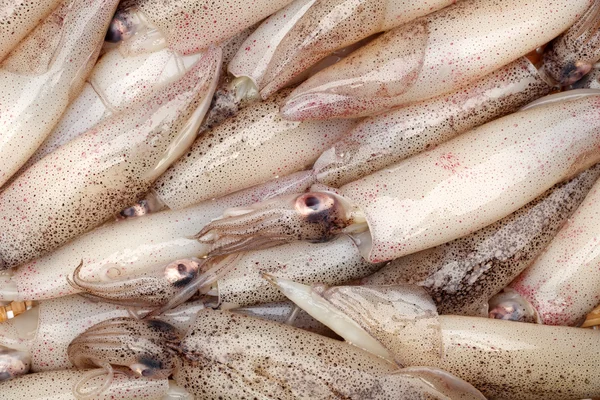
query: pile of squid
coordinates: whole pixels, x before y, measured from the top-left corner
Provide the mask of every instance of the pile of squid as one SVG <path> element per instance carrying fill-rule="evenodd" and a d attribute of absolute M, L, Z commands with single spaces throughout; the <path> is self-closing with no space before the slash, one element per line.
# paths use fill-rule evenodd
<path fill-rule="evenodd" d="M 0 3 L 0 399 L 515 399 L 574 400 L 600 398 L 600 177 L 600 0 L 126 0 L 7 0 Z"/>

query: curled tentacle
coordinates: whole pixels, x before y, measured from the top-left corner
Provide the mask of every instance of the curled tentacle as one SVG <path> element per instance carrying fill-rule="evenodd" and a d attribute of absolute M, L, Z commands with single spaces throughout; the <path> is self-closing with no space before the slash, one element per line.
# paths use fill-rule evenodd
<path fill-rule="evenodd" d="M 215 220 L 206 226 L 194 237 L 201 242 L 213 245 L 207 256 L 223 255 L 241 251 L 263 249 L 295 240 L 304 240 L 312 242 L 326 242 L 342 232 L 351 225 L 364 222 L 358 210 L 344 198 L 331 192 L 310 192 L 305 194 L 284 196 L 257 203 L 252 206 L 228 209 L 221 218 Z"/>
<path fill-rule="evenodd" d="M 525 322 L 540 322 L 539 316 L 533 306 L 516 291 L 508 288 L 490 299 L 489 304 L 489 318 L 498 319 Z"/>
<path fill-rule="evenodd" d="M 83 263 L 79 265 L 73 274 L 73 279 L 67 278 L 70 285 L 76 289 L 82 291 L 88 296 L 98 298 L 106 302 L 137 307 L 155 307 L 163 305 L 179 293 L 185 290 L 201 273 L 201 268 L 205 261 L 191 258 L 173 261 L 165 266 L 158 275 L 141 276 L 118 280 L 93 282 L 84 280 L 80 274 Z"/>
<path fill-rule="evenodd" d="M 157 320 L 140 320 L 122 317 L 109 320 L 96 324 L 72 341 L 67 351 L 70 360 L 77 368 L 90 368 L 99 367 L 108 368 L 107 365 L 125 367 L 132 371 L 135 375 L 152 379 L 165 379 L 173 372 L 175 353 L 180 336 L 176 328 L 165 322 Z"/>
<path fill-rule="evenodd" d="M 114 378 L 115 371 L 110 364 L 104 364 L 101 368 L 88 371 L 84 376 L 79 379 L 73 388 L 74 395 L 79 399 L 92 399 L 104 392 L 111 386 Z M 102 375 L 106 375 L 106 377 L 101 385 L 90 391 L 84 391 L 84 387 L 92 380 Z"/>
<path fill-rule="evenodd" d="M 28 373 L 31 366 L 31 358 L 29 352 L 8 348 L 0 345 L 0 381 L 8 380 L 24 374 Z"/>

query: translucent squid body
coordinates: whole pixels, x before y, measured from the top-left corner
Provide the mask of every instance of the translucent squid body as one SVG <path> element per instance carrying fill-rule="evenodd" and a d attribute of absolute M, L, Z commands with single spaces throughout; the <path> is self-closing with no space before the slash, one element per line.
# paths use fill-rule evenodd
<path fill-rule="evenodd" d="M 184 77 L 162 89 L 147 102 L 125 113 L 116 114 L 45 157 L 19 176 L 0 196 L 0 255 L 6 267 L 16 266 L 48 252 L 105 221 L 124 207 L 136 201 L 147 191 L 154 180 L 166 170 L 170 164 L 182 155 L 192 143 L 202 119 L 210 104 L 220 69 L 220 49 L 210 49 Z"/>
<path fill-rule="evenodd" d="M 223 311 L 203 310 L 190 330 L 181 333 L 167 323 L 123 318 L 111 320 L 94 326 L 72 342 L 68 352 L 73 363 L 80 368 L 103 366 L 109 371 L 125 369 L 146 377 L 155 377 L 159 379 L 172 373 L 174 381 L 192 394 L 203 399 L 275 398 L 290 399 L 305 398 L 318 399 L 335 398 L 362 399 L 366 398 L 381 399 L 401 398 L 406 399 L 482 399 L 481 394 L 467 383 L 435 368 L 415 368 L 399 369 L 392 363 L 339 341 L 277 323 Z"/>
<path fill-rule="evenodd" d="M 156 181 L 151 190 L 163 203 L 172 209 L 180 209 L 214 197 L 218 197 L 265 182 L 276 177 L 302 170 L 311 165 L 318 156 L 355 125 L 355 121 L 320 121 L 299 123 L 285 120 L 279 115 L 279 104 L 288 91 L 268 100 L 248 106 L 237 115 L 229 119 L 198 138 L 188 153 L 179 160 Z"/>
<path fill-rule="evenodd" d="M 0 60 L 4 59 L 7 54 L 31 31 L 62 2 L 59 0 L 38 0 L 34 1 L 20 0 L 16 1 L 5 1 L 0 6 Z"/>
<path fill-rule="evenodd" d="M 590 5 L 590 0 L 560 1 L 540 0 L 529 2 L 515 0 L 499 3 L 491 1 L 465 0 L 388 32 L 336 64 L 320 72 L 299 86 L 288 99 L 282 110 L 284 117 L 292 120 L 346 118 L 371 115 L 399 106 L 427 99 L 465 87 L 480 78 L 528 53 L 562 33 L 580 17 Z"/>
<path fill-rule="evenodd" d="M 199 243 L 192 238 L 199 228 L 220 215 L 224 208 L 248 205 L 274 196 L 305 191 L 313 182 L 311 174 L 297 173 L 285 178 L 276 179 L 259 186 L 250 188 L 221 198 L 209 200 L 182 210 L 173 211 L 169 210 L 137 218 L 107 223 L 90 232 L 79 236 L 69 243 L 33 261 L 16 268 L 11 276 L 5 276 L 0 287 L 0 300 L 37 300 L 63 296 L 77 292 L 67 282 L 66 277 L 72 275 L 76 267 L 80 264 L 79 275 L 82 280 L 108 282 L 126 277 L 153 274 L 164 277 L 163 272 L 172 270 L 168 266 L 177 260 L 203 256 L 209 250 L 209 246 Z M 190 268 L 187 273 L 194 272 Z"/>
<path fill-rule="evenodd" d="M 424 4 L 419 1 L 340 0 L 330 1 L 308 0 L 296 0 L 267 19 L 246 41 L 229 66 L 229 72 L 237 77 L 244 76 L 249 77 L 260 91 L 262 98 L 265 99 L 298 77 L 309 68 L 330 54 L 351 45 L 376 33 L 388 30 L 453 3 L 455 0 L 435 0 Z"/>
<path fill-rule="evenodd" d="M 600 155 L 596 150 L 600 144 L 600 121 L 597 117 L 599 96 L 591 95 L 580 99 L 546 104 L 504 117 L 472 130 L 427 152 L 416 155 L 390 167 L 343 186 L 335 192 L 316 192 L 273 199 L 248 207 L 226 211 L 224 217 L 209 224 L 197 236 L 199 241 L 212 245 L 210 255 L 222 255 L 257 247 L 295 240 L 324 241 L 344 232 L 353 235 L 364 258 L 371 262 L 383 262 L 438 245 L 474 232 L 510 214 L 534 199 L 555 184 L 570 177 L 600 161 Z"/>
<path fill-rule="evenodd" d="M 351 343 L 374 353 L 384 350 L 389 352 L 388 358 L 396 360 L 403 366 L 424 365 L 443 369 L 471 383 L 488 397 L 496 399 L 578 399 L 596 397 L 600 394 L 600 371 L 596 367 L 600 359 L 600 348 L 597 344 L 600 332 L 586 329 L 528 324 L 474 317 L 450 316 L 438 316 L 433 302 L 420 288 L 412 286 L 399 287 L 395 286 L 347 286 L 329 288 L 322 286 L 312 288 L 286 280 L 269 277 L 290 299 Z"/>
<path fill-rule="evenodd" d="M 117 4 L 117 0 L 85 0 L 74 4 L 64 21 L 60 40 L 56 45 L 42 50 L 48 52 L 52 60 L 45 71 L 34 76 L 27 71 L 20 73 L 4 69 L 0 71 L 0 85 L 2 89 L 0 105 L 0 155 L 2 162 L 0 169 L 0 185 L 4 184 L 28 159 L 45 139 L 59 119 L 70 101 L 78 95 L 88 74 L 91 70 L 99 53 L 104 33 Z"/>
<path fill-rule="evenodd" d="M 365 119 L 322 154 L 313 166 L 318 181 L 329 186 L 337 187 L 363 177 L 432 147 L 493 119 L 513 112 L 528 103 L 548 93 L 552 86 L 546 82 L 527 58 L 523 57 L 467 86 L 449 94 L 395 109 L 387 113 Z"/>
<path fill-rule="evenodd" d="M 126 55 L 155 51 L 167 46 L 183 54 L 195 53 L 214 45 L 219 44 L 260 21 L 288 4 L 292 0 L 268 0 L 250 1 L 236 0 L 223 3 L 206 0 L 196 1 L 189 0 L 179 1 L 147 0 L 135 0 L 124 5 L 117 13 L 112 22 L 107 35 L 107 41 L 120 44 L 118 49 Z"/>
<path fill-rule="evenodd" d="M 376 273 L 361 280 L 361 284 L 368 285 L 416 284 L 426 289 L 436 303 L 438 312 L 442 314 L 488 316 L 488 300 L 499 292 L 540 255 L 579 206 L 600 175 L 600 165 L 596 165 L 569 181 L 557 184 L 541 196 L 512 214 L 472 234 L 427 250 L 405 256 L 392 261 Z M 594 291 L 581 291 L 587 294 Z"/>
<path fill-rule="evenodd" d="M 490 316 L 507 319 L 517 319 L 536 320 L 541 323 L 551 325 L 575 325 L 581 323 L 600 301 L 600 245 L 598 241 L 600 237 L 599 221 L 600 183 L 596 183 L 574 215 L 543 252 L 516 280 L 509 285 L 508 293 L 502 293 L 490 303 Z"/>
<path fill-rule="evenodd" d="M 124 57 L 116 50 L 109 51 L 103 55 L 95 65 L 80 94 L 68 107 L 59 122 L 44 142 L 25 164 L 22 171 L 61 146 L 88 130 L 101 121 L 112 115 L 135 107 L 147 101 L 156 92 L 168 84 L 181 78 L 200 58 L 201 54 L 182 56 L 168 48 L 155 52 L 136 56 Z"/>
<path fill-rule="evenodd" d="M 7 382 L 0 383 L 0 396 L 4 399 L 55 400 L 80 400 L 86 398 L 92 398 L 96 400 L 106 400 L 138 398 L 148 400 L 193 400 L 190 394 L 167 379 L 159 380 L 152 380 L 133 377 L 122 374 L 117 374 L 108 386 L 103 388 L 105 381 L 102 370 L 60 370 L 29 374 Z M 87 377 L 85 384 L 78 387 L 78 394 L 73 393 L 73 387 Z M 94 394 L 103 389 L 101 394 Z"/>

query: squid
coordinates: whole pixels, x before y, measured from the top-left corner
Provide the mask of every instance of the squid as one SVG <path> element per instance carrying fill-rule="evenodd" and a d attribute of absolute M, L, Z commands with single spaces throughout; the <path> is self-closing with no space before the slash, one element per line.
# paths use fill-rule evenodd
<path fill-rule="evenodd" d="M 178 161 L 159 178 L 152 187 L 152 193 L 170 209 L 180 209 L 208 199 L 223 196 L 236 191 L 260 184 L 274 178 L 302 170 L 311 165 L 319 155 L 355 125 L 355 121 L 321 121 L 301 123 L 286 121 L 280 117 L 278 104 L 287 93 L 283 93 L 268 100 L 251 105 L 242 110 L 239 114 L 199 137 L 187 154 Z"/>
<path fill-rule="evenodd" d="M 21 172 L 25 170 L 47 155 L 112 115 L 129 110 L 149 100 L 152 95 L 165 86 L 179 79 L 201 58 L 201 54 L 182 56 L 168 48 L 152 53 L 138 56 L 124 57 L 116 50 L 109 51 L 103 55 L 95 65 L 80 94 L 68 107 L 58 123 L 43 143 L 22 167 Z"/>
<path fill-rule="evenodd" d="M 73 341 L 69 347 L 70 360 L 79 368 L 105 367 L 109 382 L 113 371 L 125 371 L 146 377 L 161 379 L 171 374 L 175 382 L 193 395 L 203 399 L 275 398 L 290 399 L 305 398 L 318 399 L 335 398 L 362 399 L 366 398 L 381 399 L 401 398 L 406 399 L 483 399 L 481 393 L 465 382 L 435 368 L 412 368 L 400 369 L 392 363 L 342 342 L 275 322 L 261 320 L 249 316 L 207 309 L 200 312 L 195 324 L 187 332 L 181 332 L 165 322 L 137 320 L 129 318 L 118 318 L 95 325 Z"/>
<path fill-rule="evenodd" d="M 107 32 L 107 42 L 118 43 L 119 50 L 125 55 L 131 55 L 152 52 L 167 47 L 185 55 L 199 52 L 213 45 L 218 45 L 260 21 L 290 3 L 293 0 L 263 0 L 248 2 L 240 0 L 231 1 L 226 4 L 207 0 L 195 1 L 188 0 L 180 1 L 144 0 L 135 0 L 123 5 L 116 13 Z"/>
<path fill-rule="evenodd" d="M 143 217 L 109 222 L 79 237 L 48 254 L 20 266 L 0 278 L 0 300 L 12 301 L 39 300 L 64 296 L 78 292 L 67 283 L 66 277 L 72 275 L 78 265 L 82 264 L 79 274 L 80 279 L 87 281 L 98 281 L 109 282 L 115 279 L 152 273 L 156 276 L 175 260 L 202 257 L 208 250 L 208 246 L 199 243 L 192 238 L 199 228 L 221 214 L 224 208 L 246 205 L 278 195 L 305 191 L 313 182 L 312 175 L 304 173 L 296 173 L 288 177 L 272 180 L 262 185 L 250 188 L 221 198 L 209 200 L 192 207 L 176 211 L 169 210 Z"/>
<path fill-rule="evenodd" d="M 264 100 L 291 82 L 298 79 L 302 73 L 332 53 L 348 47 L 374 34 L 388 30 L 452 4 L 456 0 L 435 0 L 424 4 L 418 1 L 407 1 L 403 2 L 370 0 L 355 1 L 351 0 L 320 1 L 315 0 L 296 0 L 267 19 L 247 40 L 229 66 L 229 72 L 237 77 L 244 76 L 251 78 Z"/>
<path fill-rule="evenodd" d="M 586 11 L 592 2 L 585 0 L 572 1 L 566 0 L 557 1 L 541 0 L 526 2 L 515 0 L 500 3 L 491 1 L 464 0 L 437 12 L 391 30 L 336 64 L 318 73 L 296 88 L 282 108 L 282 114 L 285 118 L 293 120 L 343 118 L 352 118 L 377 114 L 398 106 L 421 101 L 466 87 L 478 79 L 532 51 L 560 34 L 576 22 Z M 582 31 L 594 23 L 600 6 L 594 2 L 594 9 Z"/>
<path fill-rule="evenodd" d="M 0 382 L 0 395 L 2 399 L 57 400 L 79 400 L 89 398 L 96 400 L 128 399 L 137 398 L 148 400 L 193 400 L 192 396 L 172 381 L 167 379 L 159 380 L 153 380 L 128 376 L 123 374 L 116 374 L 109 385 L 104 385 L 103 370 L 97 369 L 95 370 L 72 370 L 50 371 L 25 375 L 7 382 Z M 73 391 L 73 387 L 86 378 L 85 384 L 77 387 L 77 395 Z"/>
<path fill-rule="evenodd" d="M 60 5 L 61 0 L 44 0 L 32 2 L 21 0 L 15 1 L 5 1 L 0 6 L 0 61 L 4 59 L 18 44 L 22 40 L 56 8 Z"/>
<path fill-rule="evenodd" d="M 567 182 L 559 183 L 539 197 L 510 215 L 472 234 L 427 250 L 405 256 L 390 262 L 379 271 L 361 280 L 362 285 L 376 285 L 416 284 L 424 288 L 431 295 L 437 306 L 437 311 L 441 314 L 488 316 L 488 301 L 505 287 L 535 260 L 539 263 L 546 255 L 540 256 L 565 223 L 570 224 L 570 218 L 600 176 L 600 165 L 596 165 Z M 594 291 L 580 290 L 587 294 Z"/>
<path fill-rule="evenodd" d="M 66 16 L 58 45 L 45 49 L 49 54 L 51 61 L 44 72 L 36 75 L 26 73 L 17 73 L 4 69 L 0 70 L 0 86 L 3 90 L 0 103 L 0 124 L 2 131 L 0 138 L 0 156 L 2 160 L 0 167 L 0 187 L 27 161 L 51 131 L 67 107 L 68 103 L 78 95 L 99 53 L 103 36 L 118 2 L 114 0 L 87 0 L 76 2 Z"/>
<path fill-rule="evenodd" d="M 62 245 L 66 242 L 104 222 L 120 210 L 142 197 L 155 179 L 189 148 L 195 138 L 196 132 L 212 98 L 220 68 L 220 50 L 213 48 L 205 53 L 192 69 L 179 80 L 165 87 L 145 103 L 128 112 L 114 115 L 48 155 L 28 169 L 0 194 L 0 257 L 5 267 L 13 267 L 31 260 Z"/>
<path fill-rule="evenodd" d="M 578 399 L 596 397 L 600 394 L 600 372 L 596 366 L 600 360 L 599 332 L 580 328 L 548 326 L 474 317 L 438 315 L 434 303 L 423 289 L 415 286 L 353 286 L 327 287 L 322 285 L 311 287 L 268 275 L 269 280 L 276 285 L 295 303 L 349 342 L 372 353 L 384 350 L 388 352 L 387 359 L 392 359 L 405 366 L 424 365 L 442 369 L 471 383 L 487 397 L 498 399 Z"/>
<path fill-rule="evenodd" d="M 226 211 L 223 217 L 208 224 L 196 236 L 199 241 L 211 245 L 209 256 L 219 256 L 296 240 L 325 241 L 341 234 L 349 234 L 354 238 L 363 257 L 370 262 L 383 262 L 439 245 L 471 233 L 505 217 L 539 196 L 555 184 L 570 178 L 600 161 L 597 149 L 600 144 L 600 121 L 597 117 L 599 96 L 587 92 L 582 97 L 565 101 L 550 102 L 498 119 L 466 133 L 429 151 L 414 156 L 392 166 L 345 185 L 335 191 L 315 190 L 308 193 L 284 196 L 250 206 Z"/>
<path fill-rule="evenodd" d="M 599 221 L 600 182 L 597 182 L 573 216 L 538 258 L 509 285 L 507 291 L 490 301 L 490 316 L 505 319 L 535 321 L 549 325 L 579 325 L 600 301 L 600 246 L 598 242 L 600 234 Z"/>
<path fill-rule="evenodd" d="M 449 94 L 395 109 L 387 113 L 363 120 L 340 140 L 324 152 L 314 164 L 313 169 L 319 182 L 330 186 L 337 187 L 356 180 L 448 140 L 484 123 L 515 111 L 532 101 L 549 93 L 552 87 L 525 56 L 465 87 Z"/>
<path fill-rule="evenodd" d="M 98 300 L 128 306 L 152 308 L 152 315 L 157 315 L 182 303 L 198 292 L 206 304 L 223 309 L 229 309 L 285 300 L 285 297 L 262 278 L 262 273 L 273 273 L 308 283 L 325 282 L 334 282 L 339 284 L 364 277 L 379 269 L 382 265 L 369 263 L 362 259 L 358 250 L 350 238 L 343 237 L 330 243 L 324 244 L 315 244 L 303 242 L 290 243 L 283 246 L 246 253 L 237 256 L 213 259 L 202 262 L 192 259 L 177 260 L 170 263 L 157 274 L 132 274 L 114 279 L 94 280 L 81 278 L 79 267 L 73 273 L 73 278 L 68 280 L 74 289 Z"/>

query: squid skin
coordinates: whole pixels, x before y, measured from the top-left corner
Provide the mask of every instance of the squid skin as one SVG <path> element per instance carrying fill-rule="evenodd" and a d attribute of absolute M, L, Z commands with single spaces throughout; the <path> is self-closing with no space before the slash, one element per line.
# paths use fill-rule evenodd
<path fill-rule="evenodd" d="M 386 348 L 403 366 L 422 365 L 443 369 L 471 383 L 487 397 L 497 399 L 574 399 L 597 397 L 600 393 L 600 371 L 595 367 L 600 359 L 600 350 L 597 344 L 600 332 L 586 329 L 528 324 L 474 317 L 436 315 L 434 304 L 423 291 L 420 296 L 415 286 L 347 286 L 328 288 L 320 286 L 313 288 L 273 277 L 271 281 L 276 284 L 297 304 L 315 318 L 328 326 L 347 340 L 351 331 L 343 328 L 349 324 L 357 324 L 369 340 L 374 339 Z M 363 343 L 354 335 L 351 342 L 359 347 Z"/>
<path fill-rule="evenodd" d="M 213 221 L 197 234 L 198 241 L 212 245 L 209 255 L 224 255 L 260 246 L 297 240 L 324 241 L 344 233 L 353 236 L 365 260 L 376 264 L 439 245 L 469 234 L 505 217 L 539 196 L 555 184 L 570 178 L 600 161 L 600 154 L 596 150 L 600 144 L 599 95 L 586 92 L 566 101 L 544 99 L 547 103 L 496 120 L 468 132 L 427 152 L 415 155 L 392 166 L 340 187 L 334 194 L 317 185 L 312 192 L 275 199 L 238 210 L 230 210 L 223 218 Z"/>
<path fill-rule="evenodd" d="M 58 121 L 71 100 L 77 96 L 98 55 L 104 33 L 117 4 L 116 0 L 86 0 L 75 4 L 66 17 L 61 34 L 61 39 L 56 49 L 44 49 L 52 54 L 52 61 L 47 70 L 38 75 L 14 73 L 6 70 L 0 70 L 0 86 L 3 90 L 1 95 L 0 122 L 2 133 L 0 140 L 0 156 L 3 161 L 0 167 L 0 185 L 4 184 L 26 161 L 35 151 L 51 131 Z"/>
<path fill-rule="evenodd" d="M 544 81 L 536 69 L 527 58 L 523 57 L 465 87 L 448 94 L 393 110 L 387 113 L 363 120 L 340 140 L 322 154 L 313 166 L 319 182 L 330 186 L 337 187 L 361 178 L 418 153 L 427 150 L 460 134 L 496 118 L 512 113 L 531 101 L 549 93 L 552 87 Z"/>
<path fill-rule="evenodd" d="M 588 0 L 568 1 L 538 0 L 526 3 L 516 0 L 501 3 L 465 0 L 388 32 L 335 65 L 320 72 L 299 86 L 290 96 L 282 109 L 283 117 L 293 120 L 347 118 L 374 115 L 395 107 L 421 101 L 469 86 L 475 81 L 526 54 L 554 38 L 573 24 L 586 10 L 592 2 Z"/>
<path fill-rule="evenodd" d="M 153 53 L 138 56 L 124 57 L 116 50 L 112 50 L 104 54 L 95 65 L 80 94 L 68 107 L 59 122 L 42 144 L 21 169 L 23 171 L 47 155 L 112 115 L 130 110 L 148 101 L 151 96 L 167 85 L 179 79 L 200 59 L 201 55 L 197 54 L 184 57 L 169 49 L 164 49 Z"/>
<path fill-rule="evenodd" d="M 82 398 L 73 394 L 73 387 L 94 370 L 63 370 L 59 371 L 50 371 L 25 375 L 10 381 L 0 383 L 0 399 L 16 399 L 21 398 L 35 400 L 78 400 Z M 151 400 L 164 400 L 191 399 L 184 397 L 168 397 L 170 392 L 175 396 L 177 392 L 181 393 L 181 388 L 169 387 L 170 383 L 167 379 L 159 380 L 152 380 L 128 376 L 119 374 L 115 376 L 113 382 L 102 394 L 94 396 L 93 400 L 106 400 L 140 398 Z M 90 379 L 82 389 L 83 393 L 90 392 L 101 387 L 105 378 L 101 375 L 95 378 Z"/>
<path fill-rule="evenodd" d="M 28 33 L 36 28 L 61 2 L 60 0 L 32 0 L 34 1 L 23 0 L 11 1 L 4 1 L 0 6 L 0 44 L 0 60 L 3 60 L 18 43 L 26 37 Z"/>
<path fill-rule="evenodd" d="M 47 71 L 61 39 L 61 33 L 64 27 L 64 22 L 70 10 L 70 0 L 64 1 L 49 15 L 12 50 L 4 59 L 0 65 L 0 69 L 20 74 L 40 75 Z"/>
<path fill-rule="evenodd" d="M 283 92 L 272 99 L 246 107 L 239 114 L 199 137 L 187 154 L 178 161 L 157 180 L 151 189 L 170 209 L 180 209 L 214 197 L 218 197 L 265 182 L 277 176 L 284 176 L 310 166 L 323 151 L 337 141 L 343 134 L 354 126 L 355 121 L 323 121 L 303 123 L 293 122 L 282 119 L 279 114 L 279 103 L 288 92 Z"/>
<path fill-rule="evenodd" d="M 298 77 L 305 71 L 335 51 L 349 46 L 372 35 L 394 28 L 424 15 L 432 13 L 455 2 L 455 0 L 436 0 L 425 3 L 418 1 L 340 0 L 332 1 L 296 1 L 286 8 L 300 8 L 299 12 L 295 10 L 285 10 L 285 25 L 279 24 L 272 17 L 261 33 L 256 32 L 247 42 L 239 61 L 241 65 L 253 65 L 256 58 L 260 57 L 256 71 L 261 71 L 259 85 L 263 99 L 267 98 Z M 266 46 L 268 51 L 262 51 Z"/>
<path fill-rule="evenodd" d="M 166 46 L 185 55 L 199 52 L 206 49 L 210 46 L 219 44 L 262 20 L 291 2 L 291 0 L 261 0 L 249 2 L 236 0 L 224 4 L 207 0 L 193 1 L 133 0 L 122 6 L 114 17 L 107 36 L 109 41 L 119 43 L 120 51 L 127 55 L 154 51 Z"/>
<path fill-rule="evenodd" d="M 523 301 L 534 309 L 532 317 L 542 323 L 548 325 L 576 325 L 582 322 L 600 301 L 600 248 L 598 241 L 600 233 L 599 220 L 600 183 L 596 183 L 574 215 L 537 259 L 509 285 L 509 289 L 521 296 Z M 495 304 L 491 312 L 501 312 L 507 303 Z"/>
<path fill-rule="evenodd" d="M 80 367 L 111 362 L 114 368 L 129 367 L 133 372 L 140 371 L 152 376 L 173 372 L 173 379 L 190 393 L 203 399 L 275 398 L 288 399 L 306 398 L 317 399 L 335 398 L 362 399 L 366 398 L 381 399 L 401 398 L 406 399 L 482 399 L 481 394 L 467 383 L 440 370 L 429 368 L 412 368 L 400 370 L 395 365 L 361 350 L 332 339 L 284 325 L 229 312 L 206 309 L 200 312 L 195 324 L 178 342 L 166 346 L 162 340 L 174 330 L 166 324 L 158 324 L 128 319 L 118 319 L 94 326 L 71 343 L 69 351 L 75 364 Z M 109 330 L 111 344 L 96 352 L 97 334 Z M 149 351 L 156 343 L 159 347 L 152 352 L 128 347 L 129 342 L 143 344 Z M 175 366 L 164 358 L 170 351 Z M 269 338 L 269 345 L 263 345 L 265 336 Z"/>
<path fill-rule="evenodd" d="M 491 297 L 498 293 L 535 260 L 544 259 L 545 255 L 539 256 L 553 239 L 582 202 L 600 175 L 600 165 L 596 165 L 567 182 L 557 184 L 541 196 L 503 219 L 470 235 L 439 246 L 393 260 L 380 270 L 372 275 L 361 280 L 362 285 L 383 285 L 416 284 L 424 288 L 432 297 L 440 314 L 487 316 L 487 304 Z M 581 291 L 587 294 L 591 291 Z"/>
<path fill-rule="evenodd" d="M 200 227 L 220 215 L 224 208 L 242 206 L 274 196 L 305 191 L 313 181 L 312 175 L 305 173 L 297 173 L 285 178 L 276 179 L 259 186 L 250 188 L 221 198 L 209 200 L 192 207 L 176 211 L 169 210 L 139 218 L 110 222 L 76 238 L 60 248 L 33 261 L 16 268 L 12 276 L 4 277 L 0 286 L 0 300 L 39 300 L 63 296 L 77 292 L 66 280 L 80 263 L 83 263 L 80 273 L 81 278 L 88 281 L 109 281 L 118 277 L 138 275 L 154 271 L 177 259 L 202 256 L 209 248 L 192 238 Z"/>
<path fill-rule="evenodd" d="M 115 115 L 45 157 L 26 171 L 0 194 L 0 214 L 2 218 L 0 240 L 0 255 L 7 268 L 20 265 L 56 248 L 105 221 L 120 210 L 137 200 L 149 189 L 153 181 L 173 162 L 186 151 L 193 141 L 201 120 L 210 103 L 220 68 L 220 51 L 213 48 L 184 77 L 161 90 L 147 102 L 127 113 Z M 79 171 L 74 176 L 72 170 Z"/>

